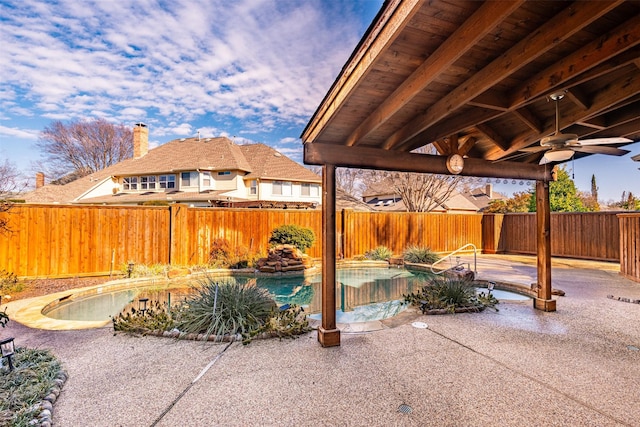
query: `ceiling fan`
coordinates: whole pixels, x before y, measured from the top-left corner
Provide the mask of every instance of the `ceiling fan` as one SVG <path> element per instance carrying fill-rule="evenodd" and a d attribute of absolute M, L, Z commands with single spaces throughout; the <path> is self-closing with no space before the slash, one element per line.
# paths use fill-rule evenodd
<path fill-rule="evenodd" d="M 576 151 L 592 154 L 603 154 L 619 156 L 629 153 L 629 151 L 613 147 L 603 146 L 600 144 L 607 144 L 628 143 L 633 142 L 633 140 L 621 137 L 605 138 L 598 138 L 579 140 L 578 135 L 574 134 L 564 134 L 559 131 L 559 101 L 564 97 L 566 92 L 564 91 L 550 94 L 549 98 L 555 102 L 556 116 L 556 125 L 554 134 L 541 139 L 539 146 L 528 147 L 518 150 L 524 152 L 532 152 L 534 153 L 547 150 L 538 164 L 545 164 L 553 162 L 561 162 L 571 159 Z"/>

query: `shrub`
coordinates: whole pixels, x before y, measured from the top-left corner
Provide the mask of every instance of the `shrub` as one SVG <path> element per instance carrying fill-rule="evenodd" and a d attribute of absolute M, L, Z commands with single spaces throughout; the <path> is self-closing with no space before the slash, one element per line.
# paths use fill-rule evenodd
<path fill-rule="evenodd" d="M 173 328 L 173 321 L 167 303 L 162 304 L 157 301 L 152 301 L 149 308 L 145 311 L 137 310 L 132 307 L 128 313 L 123 312 L 112 318 L 114 331 L 121 331 L 131 333 L 137 333 L 144 334 L 152 331 L 165 330 L 169 330 Z"/>
<path fill-rule="evenodd" d="M 6 293 L 14 290 L 18 283 L 19 282 L 17 276 L 14 274 L 5 270 L 0 270 L 0 293 Z"/>
<path fill-rule="evenodd" d="M 168 265 L 160 264 L 155 264 L 151 265 L 139 264 L 133 263 L 133 269 L 131 273 L 131 278 L 142 277 L 162 276 L 166 276 L 169 269 Z M 128 267 L 129 269 L 129 263 L 121 265 L 120 270 L 125 277 L 129 277 Z"/>
<path fill-rule="evenodd" d="M 427 247 L 415 246 L 410 246 L 405 249 L 403 256 L 405 261 L 413 263 L 417 263 L 432 264 L 438 260 L 439 258 L 437 254 Z"/>
<path fill-rule="evenodd" d="M 249 343 L 252 338 L 261 333 L 268 333 L 281 338 L 296 338 L 294 336 L 303 334 L 312 330 L 302 308 L 296 305 L 288 305 L 279 310 L 275 310 L 265 324 L 251 333 L 243 341 L 244 344 Z"/>
<path fill-rule="evenodd" d="M 233 278 L 223 281 L 217 281 L 211 278 L 207 278 L 196 286 L 193 294 L 189 296 L 177 307 L 175 315 L 175 326 L 183 333 L 189 333 L 204 334 L 206 339 L 210 336 L 222 337 L 228 335 L 241 334 L 247 336 L 264 325 L 269 319 L 276 304 L 265 289 L 257 287 L 254 280 L 244 284 L 237 283 Z"/>
<path fill-rule="evenodd" d="M 309 228 L 299 226 L 292 224 L 280 226 L 274 229 L 269 240 L 269 244 L 273 246 L 280 244 L 289 244 L 293 245 L 303 252 L 312 246 L 316 239 L 314 232 Z"/>
<path fill-rule="evenodd" d="M 209 255 L 209 263 L 212 267 L 219 268 L 246 268 L 253 265 L 256 259 L 256 256 L 250 254 L 249 249 L 243 246 L 232 248 L 230 242 L 225 239 L 217 239 L 213 241 Z"/>
<path fill-rule="evenodd" d="M 365 258 L 372 260 L 387 260 L 392 257 L 393 254 L 391 250 L 385 246 L 379 246 L 365 253 Z"/>
<path fill-rule="evenodd" d="M 473 282 L 467 279 L 455 277 L 444 276 L 431 279 L 419 292 L 410 294 L 404 296 L 406 302 L 419 306 L 423 313 L 433 309 L 444 309 L 450 312 L 454 312 L 458 308 L 464 308 L 481 311 L 488 307 L 494 308 L 498 301 L 493 295 L 481 295 L 480 298 L 476 295 L 475 286 Z"/>

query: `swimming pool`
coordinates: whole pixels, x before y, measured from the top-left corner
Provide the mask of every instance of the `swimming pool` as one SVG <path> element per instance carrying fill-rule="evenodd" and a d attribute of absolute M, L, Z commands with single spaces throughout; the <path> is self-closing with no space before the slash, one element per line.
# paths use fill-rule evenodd
<path fill-rule="evenodd" d="M 402 303 L 404 294 L 415 292 L 427 282 L 431 276 L 424 273 L 394 268 L 352 268 L 337 270 L 336 309 L 336 322 L 341 323 L 353 323 L 380 320 L 394 316 L 405 310 L 408 306 Z M 184 283 L 169 283 L 161 285 L 140 286 L 110 291 L 101 288 L 92 293 L 80 295 L 70 295 L 56 300 L 44 307 L 41 314 L 54 319 L 80 321 L 107 321 L 113 316 L 132 307 L 138 309 L 138 300 L 145 298 L 163 303 L 175 303 L 186 296 L 190 291 L 190 287 Z M 239 283 L 245 283 L 250 280 L 255 281 L 257 286 L 266 289 L 278 305 L 293 304 L 300 305 L 311 318 L 321 320 L 321 274 L 315 274 L 307 277 L 271 277 L 223 276 L 213 280 L 234 280 Z M 508 291 L 494 290 L 493 294 L 500 300 L 525 300 L 530 298 Z"/>

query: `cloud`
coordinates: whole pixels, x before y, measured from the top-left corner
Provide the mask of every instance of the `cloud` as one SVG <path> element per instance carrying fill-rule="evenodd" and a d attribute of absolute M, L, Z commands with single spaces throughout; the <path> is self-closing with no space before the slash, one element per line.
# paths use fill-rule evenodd
<path fill-rule="evenodd" d="M 359 38 L 358 29 L 344 23 L 357 20 L 356 10 L 346 2 L 306 1 L 200 0 L 165 2 L 151 0 L 89 1 L 80 3 L 69 0 L 48 4 L 35 0 L 11 0 L 0 4 L 0 14 L 4 17 L 0 25 L 0 73 L 4 89 L 0 97 L 0 107 L 13 106 L 12 114 L 23 116 L 31 114 L 24 106 L 26 102 L 45 112 L 44 117 L 63 120 L 101 114 L 121 122 L 155 119 L 165 123 L 172 120 L 188 122 L 210 113 L 248 121 L 264 130 L 290 123 L 304 123 L 312 113 Z"/>
<path fill-rule="evenodd" d="M 0 137 L 12 137 L 30 140 L 37 140 L 41 130 L 27 129 L 21 129 L 9 127 L 4 126 L 0 125 Z"/>

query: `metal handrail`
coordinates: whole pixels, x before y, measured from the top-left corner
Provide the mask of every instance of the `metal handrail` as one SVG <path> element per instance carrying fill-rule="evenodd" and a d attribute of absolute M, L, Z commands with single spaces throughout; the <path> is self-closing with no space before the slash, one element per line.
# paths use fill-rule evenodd
<path fill-rule="evenodd" d="M 473 243 L 468 243 L 461 247 L 444 257 L 440 259 L 431 265 L 431 272 L 438 275 L 451 270 L 456 269 L 461 266 L 464 266 L 464 263 L 457 261 L 455 265 L 443 270 L 437 271 L 434 270 L 434 266 L 446 260 L 451 258 L 453 256 L 469 247 L 473 247 L 474 261 L 474 274 L 477 275 L 477 248 Z M 467 269 L 471 270 L 470 269 L 470 263 L 467 263 Z"/>

